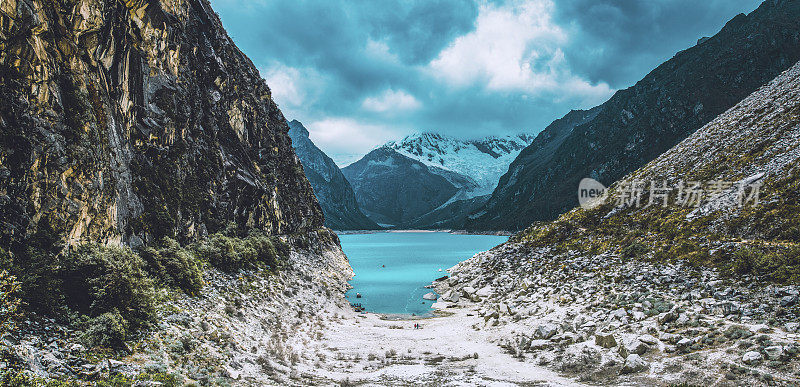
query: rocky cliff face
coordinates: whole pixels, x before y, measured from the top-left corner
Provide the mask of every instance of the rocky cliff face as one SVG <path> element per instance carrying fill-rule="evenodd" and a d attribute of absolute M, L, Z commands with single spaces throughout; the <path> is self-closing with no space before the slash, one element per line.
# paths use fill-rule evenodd
<path fill-rule="evenodd" d="M 70 244 L 92 241 L 138 245 L 168 235 L 184 242 L 218 230 L 233 221 L 241 228 L 259 228 L 274 234 L 285 234 L 323 227 L 323 215 L 290 144 L 286 122 L 253 64 L 234 45 L 206 0 L 135 0 L 123 1 L 71 0 L 56 2 L 36 0 L 10 0 L 0 3 L 0 217 L 0 237 L 3 246 L 13 248 L 39 232 L 61 236 Z"/>
<path fill-rule="evenodd" d="M 407 157 L 388 147 L 381 147 L 371 152 L 358 161 L 342 169 L 342 171 L 354 189 L 359 205 L 369 217 L 380 225 L 405 227 L 410 221 L 435 209 L 458 192 L 460 187 L 473 183 L 460 175 L 432 167 Z"/>
<path fill-rule="evenodd" d="M 304 168 L 305 174 L 312 186 L 325 216 L 325 225 L 330 228 L 338 230 L 372 230 L 380 228 L 377 224 L 365 216 L 359 208 L 352 188 L 334 161 L 318 148 L 310 139 L 308 130 L 297 119 L 288 123 L 290 129 L 289 134 L 292 140 L 292 144 Z"/>
<path fill-rule="evenodd" d="M 466 228 L 519 230 L 538 220 L 550 220 L 577 205 L 577 184 L 583 177 L 592 177 L 607 185 L 653 159 L 707 123 L 800 59 L 800 3 L 795 1 L 769 0 L 748 16 L 740 15 L 729 21 L 718 34 L 678 54 L 657 68 L 632 87 L 618 92 L 608 101 L 599 107 L 600 111 L 589 121 L 577 124 L 565 138 L 554 137 L 557 141 L 534 142 L 537 146 L 554 148 L 542 154 L 548 161 L 528 157 L 533 151 L 524 151 L 501 182 L 485 206 L 471 215 Z"/>

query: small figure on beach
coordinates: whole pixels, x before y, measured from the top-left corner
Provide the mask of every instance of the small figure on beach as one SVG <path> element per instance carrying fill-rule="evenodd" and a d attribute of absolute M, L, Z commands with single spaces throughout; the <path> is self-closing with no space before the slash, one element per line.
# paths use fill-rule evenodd
<path fill-rule="evenodd" d="M 385 268 L 385 264 L 380 267 Z"/>

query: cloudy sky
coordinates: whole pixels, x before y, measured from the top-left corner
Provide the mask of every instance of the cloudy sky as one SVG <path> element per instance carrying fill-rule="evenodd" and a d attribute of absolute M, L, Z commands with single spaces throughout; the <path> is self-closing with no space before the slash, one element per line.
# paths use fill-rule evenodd
<path fill-rule="evenodd" d="M 680 50 L 693 46 L 698 38 L 715 34 L 732 16 L 754 10 L 760 0 L 540 0 L 519 1 L 453 0 L 387 1 L 365 0 L 210 0 L 230 35 L 260 70 L 287 119 L 299 119 L 308 128 L 315 143 L 340 164 L 346 164 L 380 144 L 418 131 L 434 131 L 462 138 L 529 132 L 534 134 L 572 109 L 588 108 L 604 102 L 616 90 L 628 87 Z"/>

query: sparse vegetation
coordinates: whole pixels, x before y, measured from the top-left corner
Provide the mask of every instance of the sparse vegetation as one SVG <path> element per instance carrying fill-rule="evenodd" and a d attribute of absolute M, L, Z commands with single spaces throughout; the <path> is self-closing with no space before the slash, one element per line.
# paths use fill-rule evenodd
<path fill-rule="evenodd" d="M 97 244 L 87 244 L 68 250 L 62 249 L 61 239 L 44 227 L 16 250 L 16 256 L 0 249 L 0 328 L 8 330 L 13 326 L 12 318 L 19 309 L 56 317 L 81 331 L 83 341 L 89 346 L 119 349 L 137 333 L 149 327 L 155 318 L 158 301 L 155 295 L 159 288 L 178 289 L 189 295 L 198 295 L 203 285 L 203 269 L 208 265 L 229 273 L 245 270 L 278 270 L 291 248 L 278 238 L 255 232 L 242 236 L 231 236 L 221 233 L 213 235 L 205 240 L 185 248 L 171 238 L 165 237 L 158 244 L 135 251 L 125 247 L 108 247 Z"/>
<path fill-rule="evenodd" d="M 20 303 L 18 296 L 20 283 L 5 270 L 0 270 L 0 335 L 15 330 L 15 321 Z"/>
<path fill-rule="evenodd" d="M 768 180 L 762 191 L 766 193 L 759 205 L 746 207 L 738 211 L 715 212 L 702 216 L 689 216 L 692 208 L 674 207 L 662 207 L 615 209 L 612 202 L 589 210 L 576 209 L 549 223 L 537 223 L 511 239 L 516 242 L 522 242 L 533 247 L 547 247 L 559 252 L 576 251 L 589 254 L 610 253 L 625 259 L 641 259 L 662 262 L 682 261 L 693 267 L 713 267 L 730 276 L 752 275 L 757 278 L 778 283 L 800 283 L 800 239 L 793 230 L 800 229 L 800 224 L 796 224 L 800 175 L 795 171 L 780 179 Z"/>

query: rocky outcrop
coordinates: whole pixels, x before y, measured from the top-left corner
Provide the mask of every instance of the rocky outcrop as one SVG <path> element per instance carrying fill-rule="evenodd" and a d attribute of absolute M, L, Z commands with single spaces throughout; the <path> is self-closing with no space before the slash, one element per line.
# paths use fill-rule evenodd
<path fill-rule="evenodd" d="M 591 177 L 607 185 L 642 166 L 673 146 L 788 68 L 800 58 L 800 3 L 795 1 L 769 0 L 749 15 L 740 15 L 730 20 L 718 34 L 682 52 L 658 67 L 629 89 L 617 91 L 587 123 L 578 120 L 565 138 L 558 136 L 535 141 L 530 150 L 523 151 L 518 162 L 514 163 L 485 206 L 472 214 L 466 225 L 468 229 L 519 230 L 538 220 L 551 220 L 577 205 L 576 187 L 582 178 Z M 530 155 L 539 153 L 546 161 Z M 551 137 L 546 130 L 541 136 Z M 541 151 L 535 148 L 554 148 Z M 564 120 L 573 121 L 568 115 Z"/>
<path fill-rule="evenodd" d="M 310 139 L 308 130 L 297 119 L 288 123 L 290 129 L 289 134 L 292 140 L 292 144 L 303 166 L 305 174 L 309 181 L 319 202 L 325 217 L 325 225 L 330 228 L 338 230 L 373 230 L 381 228 L 363 214 L 358 206 L 352 187 L 333 160 L 318 148 Z"/>
<path fill-rule="evenodd" d="M 184 242 L 215 232 L 232 222 L 241 228 L 260 228 L 274 234 L 286 234 L 321 228 L 323 215 L 290 144 L 286 122 L 255 67 L 230 40 L 207 0 L 73 1 L 10 0 L 0 4 L 0 173 L 0 238 L 3 246 L 14 250 L 36 233 L 58 235 L 72 245 L 87 241 L 137 245 L 168 235 Z"/>

